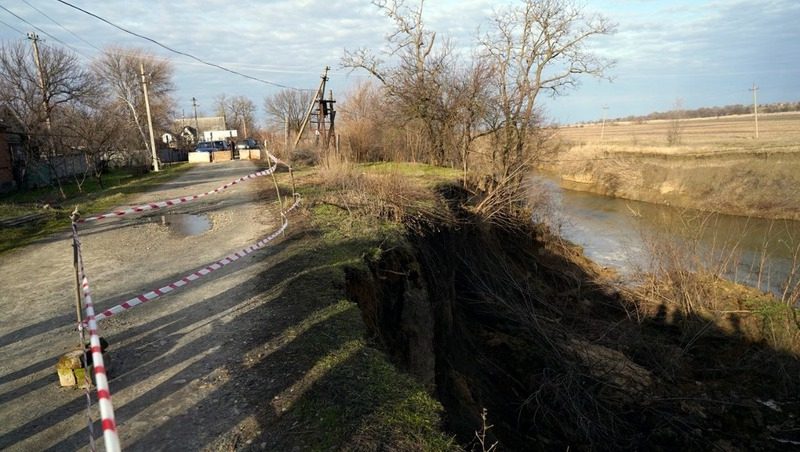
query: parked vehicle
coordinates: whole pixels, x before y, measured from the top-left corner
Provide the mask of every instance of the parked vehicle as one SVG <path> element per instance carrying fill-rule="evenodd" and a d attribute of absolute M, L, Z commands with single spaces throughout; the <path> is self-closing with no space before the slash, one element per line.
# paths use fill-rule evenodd
<path fill-rule="evenodd" d="M 219 151 L 227 149 L 224 141 L 206 141 L 202 142 L 199 142 L 195 148 L 195 152 L 212 152 Z"/>
<path fill-rule="evenodd" d="M 261 149 L 261 147 L 255 139 L 251 138 L 246 138 L 236 143 L 236 148 L 240 150 L 253 149 Z"/>

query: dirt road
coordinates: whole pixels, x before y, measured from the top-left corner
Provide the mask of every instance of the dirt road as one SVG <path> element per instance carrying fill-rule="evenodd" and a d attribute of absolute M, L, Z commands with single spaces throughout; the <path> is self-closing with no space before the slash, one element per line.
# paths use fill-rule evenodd
<path fill-rule="evenodd" d="M 245 367 L 254 329 L 264 336 L 264 324 L 281 331 L 284 305 L 274 301 L 280 276 L 275 276 L 282 244 L 280 240 L 182 289 L 100 323 L 101 334 L 109 341 L 111 358 L 110 385 L 123 449 L 132 450 L 184 450 L 232 448 L 251 443 L 261 432 L 253 430 L 249 441 L 243 434 L 255 408 L 248 391 L 253 382 L 253 373 L 230 371 Z M 88 447 L 87 408 L 83 391 L 59 388 L 54 367 L 60 355 L 76 346 L 79 337 L 74 329 L 74 280 L 70 239 L 65 233 L 3 255 L 0 269 L 0 450 L 74 450 Z M 173 212 L 207 215 L 212 228 L 197 235 L 185 235 L 163 224 L 160 211 L 81 227 L 85 267 L 100 311 L 138 294 L 170 283 L 264 237 L 279 226 L 271 179 L 267 177 L 240 184 L 224 192 L 169 210 Z M 235 161 L 197 167 L 133 203 L 160 200 L 204 192 L 257 169 L 252 162 Z M 94 403 L 91 414 L 96 422 L 99 416 Z"/>

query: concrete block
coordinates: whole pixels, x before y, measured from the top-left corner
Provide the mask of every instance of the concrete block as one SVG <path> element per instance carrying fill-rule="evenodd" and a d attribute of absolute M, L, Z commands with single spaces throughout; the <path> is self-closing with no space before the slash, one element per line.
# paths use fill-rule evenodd
<path fill-rule="evenodd" d="M 213 153 L 213 161 L 215 162 L 232 160 L 232 152 L 230 151 L 216 151 L 214 152 Z"/>
<path fill-rule="evenodd" d="M 82 362 L 83 352 L 80 350 L 74 350 L 63 355 L 59 360 L 56 366 L 57 373 L 59 377 L 59 382 L 62 387 L 73 387 L 84 388 L 92 384 L 87 382 L 86 377 L 86 373 L 89 369 L 84 368 Z"/>
<path fill-rule="evenodd" d="M 211 163 L 211 156 L 209 152 L 189 152 L 188 155 L 190 163 Z"/>

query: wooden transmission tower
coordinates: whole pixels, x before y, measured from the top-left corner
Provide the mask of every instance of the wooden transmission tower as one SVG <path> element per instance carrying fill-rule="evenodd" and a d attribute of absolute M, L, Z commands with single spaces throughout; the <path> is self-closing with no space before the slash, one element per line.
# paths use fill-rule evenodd
<path fill-rule="evenodd" d="M 330 68 L 325 66 L 325 70 L 321 77 L 321 81 L 317 91 L 309 107 L 298 134 L 295 140 L 294 147 L 296 148 L 306 128 L 309 123 L 316 125 L 315 136 L 315 145 L 328 150 L 335 141 L 335 119 L 336 115 L 335 106 L 335 102 L 332 91 L 329 92 L 329 98 L 325 100 L 325 90 L 328 79 L 327 75 Z"/>

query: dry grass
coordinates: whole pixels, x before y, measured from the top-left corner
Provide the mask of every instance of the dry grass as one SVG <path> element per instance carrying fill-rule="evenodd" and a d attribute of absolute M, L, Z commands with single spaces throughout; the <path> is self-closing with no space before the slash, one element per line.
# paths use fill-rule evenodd
<path fill-rule="evenodd" d="M 569 147 L 584 145 L 600 150 L 604 147 L 619 152 L 656 152 L 672 154 L 750 151 L 800 151 L 800 113 L 776 113 L 759 116 L 759 139 L 755 139 L 755 130 L 754 121 L 751 115 L 715 118 L 681 119 L 680 146 L 668 146 L 667 138 L 671 125 L 671 120 L 657 120 L 638 122 L 606 122 L 601 142 L 601 124 L 591 124 L 558 128 L 557 137 Z"/>
<path fill-rule="evenodd" d="M 622 289 L 630 294 L 629 298 L 640 319 L 655 318 L 659 310 L 675 313 L 668 316 L 682 319 L 697 318 L 707 319 L 707 323 L 732 334 L 743 335 L 753 342 L 764 342 L 774 348 L 800 357 L 800 326 L 797 319 L 797 296 L 800 290 L 796 275 L 800 268 L 796 259 L 791 273 L 784 283 L 785 290 L 780 297 L 726 280 L 734 271 L 740 257 L 740 244 L 735 237 L 728 240 L 714 238 L 712 247 L 703 246 L 703 238 L 706 232 L 716 230 L 718 215 L 685 212 L 679 224 L 683 230 L 665 234 L 648 234 L 642 238 L 649 260 L 648 266 L 635 276 L 635 285 Z M 753 278 L 760 281 L 766 270 L 763 265 L 753 269 Z M 800 243 L 792 245 L 800 258 Z M 765 237 L 764 259 L 766 257 L 766 244 L 769 239 Z"/>
<path fill-rule="evenodd" d="M 320 198 L 321 202 L 335 206 L 347 211 L 351 217 L 372 217 L 407 226 L 414 226 L 415 222 L 421 219 L 428 221 L 433 218 L 447 222 L 453 221 L 447 214 L 446 210 L 437 205 L 437 200 L 430 188 L 420 181 L 418 177 L 409 177 L 403 167 L 387 165 L 375 166 L 364 166 L 333 159 L 326 168 L 320 167 L 319 174 L 321 184 L 326 190 Z"/>
<path fill-rule="evenodd" d="M 624 198 L 729 214 L 767 218 L 800 219 L 800 193 L 795 188 L 800 185 L 800 113 L 767 115 L 761 122 L 761 138 L 757 141 L 746 134 L 748 118 L 744 117 L 684 120 L 681 145 L 669 147 L 666 143 L 670 121 L 653 121 L 641 124 L 630 123 L 606 126 L 605 138 L 601 144 L 599 125 L 562 128 L 557 132 L 562 141 L 560 156 L 544 163 L 545 167 L 560 174 L 568 184 L 568 188 Z"/>

